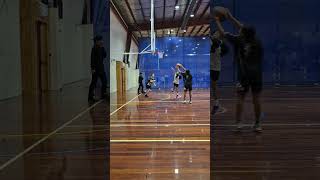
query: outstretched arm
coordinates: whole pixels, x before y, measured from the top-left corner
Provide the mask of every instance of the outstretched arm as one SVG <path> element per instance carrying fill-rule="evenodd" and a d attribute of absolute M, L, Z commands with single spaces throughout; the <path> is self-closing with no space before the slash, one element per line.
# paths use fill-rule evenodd
<path fill-rule="evenodd" d="M 187 69 L 181 64 L 179 64 L 181 69 L 183 70 L 184 73 Z"/>
<path fill-rule="evenodd" d="M 220 35 L 224 37 L 225 33 L 224 29 L 220 21 L 219 17 L 215 17 L 215 22 L 217 26 L 217 29 Z"/>
<path fill-rule="evenodd" d="M 217 28 L 219 32 L 222 37 L 227 39 L 229 42 L 234 43 L 235 43 L 236 39 L 237 40 L 236 36 L 233 35 L 228 32 L 225 32 L 219 18 L 217 17 L 215 17 L 215 21 L 216 21 Z"/>
<path fill-rule="evenodd" d="M 242 28 L 243 28 L 244 25 L 231 14 L 229 10 L 228 11 L 227 13 L 228 17 L 234 26 L 240 30 Z"/>

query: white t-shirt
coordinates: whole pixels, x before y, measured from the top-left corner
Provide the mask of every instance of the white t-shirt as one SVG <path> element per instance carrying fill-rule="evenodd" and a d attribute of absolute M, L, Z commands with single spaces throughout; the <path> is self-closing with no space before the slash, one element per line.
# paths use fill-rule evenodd
<path fill-rule="evenodd" d="M 211 53 L 210 56 L 210 70 L 219 71 L 221 71 L 221 47 L 218 47 L 215 52 L 216 53 Z"/>
<path fill-rule="evenodd" d="M 181 73 L 177 72 L 174 74 L 174 78 L 173 83 L 175 84 L 179 84 L 180 79 L 179 78 L 180 74 Z"/>

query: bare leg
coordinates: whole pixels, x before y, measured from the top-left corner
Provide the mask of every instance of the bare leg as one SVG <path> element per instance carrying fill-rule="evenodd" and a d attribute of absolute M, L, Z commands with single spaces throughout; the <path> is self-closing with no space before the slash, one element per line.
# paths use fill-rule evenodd
<path fill-rule="evenodd" d="M 259 125 L 260 127 L 261 111 L 261 106 L 260 97 L 260 93 L 254 93 L 253 96 L 253 101 L 255 116 L 255 126 L 256 128 L 260 128 Z"/>
<path fill-rule="evenodd" d="M 176 98 L 178 98 L 179 94 L 179 90 L 177 86 L 176 88 Z"/>
<path fill-rule="evenodd" d="M 184 90 L 184 102 L 186 99 L 187 90 Z"/>
<path fill-rule="evenodd" d="M 245 93 L 238 93 L 237 101 L 236 110 L 236 123 L 241 123 L 243 110 L 243 106 L 245 98 Z"/>
<path fill-rule="evenodd" d="M 189 94 L 190 102 L 192 102 L 192 92 L 193 91 L 189 90 Z"/>
<path fill-rule="evenodd" d="M 148 97 L 148 93 L 150 92 L 150 89 L 147 89 L 145 93 L 145 97 Z"/>
<path fill-rule="evenodd" d="M 213 115 L 218 111 L 219 107 L 219 102 L 217 94 L 217 81 L 212 81 L 211 86 L 211 102 L 210 100 L 211 108 L 211 115 Z"/>

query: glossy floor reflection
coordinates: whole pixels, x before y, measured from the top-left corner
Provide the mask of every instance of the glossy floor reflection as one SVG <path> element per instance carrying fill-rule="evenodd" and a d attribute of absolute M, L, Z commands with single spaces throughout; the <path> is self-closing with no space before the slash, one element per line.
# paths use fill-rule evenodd
<path fill-rule="evenodd" d="M 106 102 L 102 101 L 89 109 L 90 105 L 87 102 L 87 91 L 88 87 L 86 83 L 75 84 L 65 89 L 61 92 L 47 94 L 42 96 L 28 96 L 16 98 L 0 102 L 0 114 L 1 118 L 0 135 L 0 165 L 3 169 L 0 170 L 0 180 L 41 180 L 94 179 L 99 179 L 103 180 L 107 179 L 108 167 L 108 135 L 109 129 L 106 116 L 109 112 L 109 108 Z M 54 134 L 50 134 L 68 122 L 70 122 Z M 31 145 L 36 145 L 29 151 L 26 152 Z M 6 164 L 16 157 L 12 163 Z"/>
<path fill-rule="evenodd" d="M 210 159 L 209 124 L 209 90 L 194 90 L 193 104 L 182 104 L 181 99 L 177 100 L 171 92 L 163 91 L 152 91 L 149 99 L 142 96 L 136 97 L 135 92 L 129 93 L 125 95 L 120 94 L 111 96 L 111 151 L 111 180 L 166 180 L 170 179 L 193 180 L 209 180 Z"/>
<path fill-rule="evenodd" d="M 234 133 L 233 128 L 236 100 L 234 99 L 235 91 L 231 88 L 224 88 L 220 90 L 222 98 L 221 104 L 228 111 L 215 116 L 212 120 L 214 124 L 211 131 L 213 139 L 211 149 L 212 158 L 211 163 L 212 168 L 211 177 L 215 180 L 309 180 L 320 179 L 320 158 L 319 154 L 320 144 L 320 129 L 319 116 L 320 88 L 313 88 L 295 87 L 283 88 L 266 88 L 263 94 L 262 102 L 265 115 L 263 119 L 263 134 L 257 134 L 251 131 L 251 127 L 253 123 L 253 113 L 251 101 L 251 97 L 248 96 L 245 108 L 244 120 L 245 128 L 241 133 Z"/>

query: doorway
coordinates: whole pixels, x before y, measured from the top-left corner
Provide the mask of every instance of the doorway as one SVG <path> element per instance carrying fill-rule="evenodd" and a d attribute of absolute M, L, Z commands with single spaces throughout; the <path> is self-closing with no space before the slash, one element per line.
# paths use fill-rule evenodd
<path fill-rule="evenodd" d="M 49 76 L 48 49 L 48 25 L 45 23 L 41 21 L 37 21 L 36 25 L 37 31 L 37 72 L 38 82 L 37 84 L 39 92 L 43 92 L 48 91 L 49 83 Z"/>
<path fill-rule="evenodd" d="M 122 94 L 126 92 L 126 70 L 124 65 L 123 62 L 119 61 L 116 62 L 116 66 L 117 82 L 117 92 Z"/>

